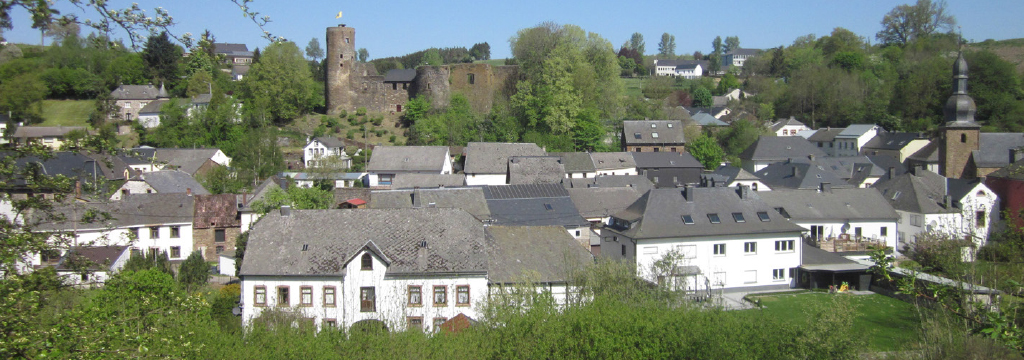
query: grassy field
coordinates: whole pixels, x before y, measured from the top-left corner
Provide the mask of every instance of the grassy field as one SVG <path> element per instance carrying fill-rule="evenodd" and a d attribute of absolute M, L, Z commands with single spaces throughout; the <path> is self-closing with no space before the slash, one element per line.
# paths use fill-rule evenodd
<path fill-rule="evenodd" d="M 638 97 L 642 96 L 641 89 L 641 78 L 620 78 L 620 82 L 622 83 L 625 95 L 633 97 Z"/>
<path fill-rule="evenodd" d="M 878 294 L 868 295 L 837 295 L 851 297 L 856 308 L 854 315 L 852 334 L 861 334 L 869 349 L 879 351 L 892 351 L 906 349 L 907 345 L 918 341 L 920 319 L 913 305 Z M 811 314 L 808 310 L 816 303 L 824 302 L 830 296 L 838 296 L 820 292 L 808 292 L 796 294 L 768 295 L 754 297 L 762 301 L 763 310 L 747 310 L 751 312 L 761 311 L 765 315 L 777 317 L 785 321 L 801 324 L 808 322 Z"/>
<path fill-rule="evenodd" d="M 89 114 L 93 111 L 95 102 L 91 100 L 44 100 L 42 106 L 42 116 L 44 120 L 39 126 L 88 126 L 88 122 Z"/>

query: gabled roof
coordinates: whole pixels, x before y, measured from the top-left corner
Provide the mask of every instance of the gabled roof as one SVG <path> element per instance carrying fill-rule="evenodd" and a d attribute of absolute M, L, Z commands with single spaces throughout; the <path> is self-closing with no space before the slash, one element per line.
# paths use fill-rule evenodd
<path fill-rule="evenodd" d="M 385 190 L 373 191 L 369 204 L 370 209 L 406 209 L 414 207 L 415 193 L 419 196 L 420 207 L 452 208 L 464 210 L 480 220 L 490 219 L 490 214 L 482 187 L 464 187 L 462 188 L 426 189 L 412 190 Z"/>
<path fill-rule="evenodd" d="M 553 225 L 566 226 L 589 226 L 588 222 L 582 217 L 569 197 L 565 188 L 556 184 L 533 184 L 529 185 L 509 185 L 487 186 L 483 187 L 484 193 L 493 223 L 498 225 L 537 226 Z"/>
<path fill-rule="evenodd" d="M 687 152 L 680 153 L 672 152 L 632 152 L 637 169 L 646 168 L 698 168 L 702 169 L 703 165 Z"/>
<path fill-rule="evenodd" d="M 132 150 L 142 155 L 152 153 L 149 157 L 154 160 L 165 163 L 188 174 L 193 175 L 209 160 L 211 160 L 221 150 L 217 149 L 206 149 L 202 148 L 198 149 L 176 148 L 137 148 Z"/>
<path fill-rule="evenodd" d="M 1010 150 L 1024 147 L 1024 134 L 1018 133 L 981 133 L 979 140 L 979 149 L 973 152 L 974 161 L 977 166 L 986 168 L 995 167 L 1003 167 L 1010 164 L 1009 157 Z"/>
<path fill-rule="evenodd" d="M 869 174 L 874 167 L 865 169 L 861 166 L 861 171 L 857 172 L 853 169 L 849 169 L 845 166 L 857 167 L 857 163 L 842 165 L 837 165 L 836 159 L 828 160 L 817 159 L 813 161 L 806 158 L 796 158 L 783 162 L 773 163 L 754 173 L 764 184 L 774 189 L 780 188 L 795 189 L 819 189 L 822 183 L 829 183 L 832 187 L 841 188 L 854 186 L 848 182 L 854 174 L 863 173 Z"/>
<path fill-rule="evenodd" d="M 744 189 L 716 187 L 696 188 L 691 187 L 682 189 L 652 189 L 625 210 L 615 215 L 616 218 L 638 222 L 628 229 L 617 229 L 611 226 L 604 229 L 618 232 L 635 239 L 694 237 L 774 233 L 788 233 L 797 234 L 805 230 L 790 222 L 764 202 L 755 191 L 746 191 L 745 199 L 740 196 Z M 716 214 L 721 223 L 713 224 L 708 214 Z M 733 214 L 741 212 L 744 222 L 739 222 L 734 219 Z M 758 212 L 764 212 L 769 221 L 761 221 Z M 684 224 L 684 215 L 688 215 L 693 224 Z M 685 191 L 691 191 L 689 202 L 684 196 Z"/>
<path fill-rule="evenodd" d="M 653 184 L 646 176 L 638 175 L 597 175 L 596 177 L 590 178 L 581 178 L 563 179 L 563 186 L 566 188 L 579 188 L 602 187 L 629 187 L 634 188 L 641 192 L 645 192 L 655 187 Z"/>
<path fill-rule="evenodd" d="M 929 140 L 920 133 L 887 132 L 881 132 L 862 146 L 865 148 L 891 150 L 901 150 L 913 141 L 918 140 L 928 141 Z"/>
<path fill-rule="evenodd" d="M 919 150 L 913 154 L 907 157 L 907 159 L 929 163 L 938 163 L 939 160 L 938 155 L 938 150 L 939 140 L 932 140 L 927 144 Z"/>
<path fill-rule="evenodd" d="M 65 136 L 72 131 L 86 131 L 86 127 L 72 127 L 58 126 L 54 127 L 38 126 L 19 126 L 11 137 L 18 138 L 27 138 L 50 137 L 61 137 Z"/>
<path fill-rule="evenodd" d="M 235 52 L 247 52 L 249 51 L 246 44 L 230 43 L 214 43 L 214 52 L 220 54 L 229 54 Z"/>
<path fill-rule="evenodd" d="M 448 148 L 444 146 L 379 146 L 374 148 L 369 163 L 366 168 L 368 172 L 378 172 L 395 171 L 399 172 L 428 171 L 440 174 L 448 161 Z"/>
<path fill-rule="evenodd" d="M 1018 162 L 1008 165 L 991 173 L 987 175 L 987 177 L 994 178 L 998 178 L 1018 180 L 1024 180 L 1024 161 L 1018 161 Z"/>
<path fill-rule="evenodd" d="M 838 254 L 817 248 L 805 242 L 801 242 L 802 250 L 801 268 L 809 270 L 840 271 L 865 271 L 869 269 L 869 266 L 858 263 Z"/>
<path fill-rule="evenodd" d="M 572 188 L 567 190 L 571 199 L 576 206 L 581 216 L 586 218 L 607 217 L 625 209 L 645 193 L 639 189 L 627 187 L 592 187 L 590 188 Z"/>
<path fill-rule="evenodd" d="M 250 198 L 239 201 L 246 204 L 239 209 L 241 211 L 252 211 L 251 206 L 252 202 L 258 200 L 262 199 L 274 188 L 283 190 L 287 186 L 283 187 L 281 186 L 283 181 L 287 181 L 286 179 L 282 179 L 275 175 L 274 175 L 267 178 L 254 189 L 251 195 L 246 195 Z"/>
<path fill-rule="evenodd" d="M 507 174 L 507 169 L 508 159 L 513 156 L 546 156 L 545 151 L 533 143 L 498 143 L 470 142 L 465 149 L 466 158 L 464 172 L 467 174 Z"/>
<path fill-rule="evenodd" d="M 384 82 L 412 82 L 416 76 L 416 69 L 392 69 L 386 73 L 384 78 Z"/>
<path fill-rule="evenodd" d="M 191 224 L 193 220 L 194 196 L 189 196 L 185 194 L 155 194 L 133 194 L 119 201 L 78 203 L 61 205 L 55 208 L 56 212 L 63 214 L 67 218 L 62 222 L 45 222 L 37 226 L 38 230 L 48 231 L 97 230 L 103 230 L 120 227 L 141 227 L 166 224 Z M 89 221 L 82 221 L 87 213 L 97 220 Z M 110 214 L 109 220 L 95 214 Z M 89 209 L 95 210 L 89 213 Z"/>
<path fill-rule="evenodd" d="M 625 142 L 628 146 L 646 144 L 684 144 L 686 141 L 684 133 L 682 121 L 678 120 L 627 120 L 623 122 L 623 134 Z"/>
<path fill-rule="evenodd" d="M 163 105 L 169 102 L 169 100 L 160 99 L 162 100 L 154 100 L 150 102 L 145 106 L 139 110 L 139 114 L 150 114 L 159 113 Z"/>
<path fill-rule="evenodd" d="M 111 267 L 124 253 L 128 248 L 128 246 L 107 245 L 105 246 L 81 246 L 71 248 L 61 259 L 55 268 L 58 270 L 83 270 L 70 265 L 73 263 L 77 265 L 87 263 L 87 269 L 93 271 L 109 271 Z"/>
<path fill-rule="evenodd" d="M 69 178 L 91 182 L 94 176 L 103 176 L 99 162 L 80 153 L 74 152 L 61 151 L 51 153 L 51 157 L 44 160 L 34 156 L 27 156 L 14 159 L 14 166 L 21 171 L 25 171 L 28 166 L 38 166 L 38 172 L 43 175 L 52 176 L 62 175 Z M 14 174 L 12 179 L 8 179 L 4 186 L 19 186 L 28 185 L 20 174 Z M 0 152 L 0 156 L 6 157 L 13 156 L 12 154 Z"/>
<path fill-rule="evenodd" d="M 896 221 L 899 216 L 892 207 L 881 195 L 877 190 L 868 188 L 851 188 L 843 189 L 837 188 L 830 191 L 804 190 L 780 190 L 758 193 L 764 202 L 773 208 L 784 208 L 793 221 L 814 220 L 869 221 Z"/>
<path fill-rule="evenodd" d="M 716 169 L 713 173 L 723 176 L 726 180 L 726 182 L 756 180 L 760 180 L 761 179 L 740 167 L 725 165 Z"/>
<path fill-rule="evenodd" d="M 776 122 L 771 125 L 771 131 L 776 132 L 787 126 L 797 126 L 806 127 L 805 124 L 797 120 L 792 116 L 788 119 L 780 119 Z"/>
<path fill-rule="evenodd" d="M 636 163 L 631 152 L 600 152 L 598 153 L 591 153 L 591 157 L 596 170 L 605 170 L 629 168 L 636 168 Z"/>
<path fill-rule="evenodd" d="M 565 177 L 566 172 L 560 157 L 544 156 L 515 156 L 510 158 L 508 166 L 509 180 L 509 184 L 559 184 Z"/>
<path fill-rule="evenodd" d="M 799 137 L 788 137 L 766 136 L 762 135 L 757 140 L 741 153 L 739 157 L 744 160 L 763 161 L 782 161 L 791 158 L 805 157 L 809 155 L 813 155 L 817 157 L 823 157 L 827 156 L 826 154 L 808 141 Z"/>
<path fill-rule="evenodd" d="M 711 115 L 701 111 L 699 111 L 691 116 L 693 120 L 697 123 L 702 126 L 728 126 L 729 124 L 718 119 Z"/>
<path fill-rule="evenodd" d="M 725 55 L 754 55 L 758 54 L 759 51 L 760 53 L 760 49 L 754 49 L 738 48 L 729 51 L 724 54 Z"/>
<path fill-rule="evenodd" d="M 814 134 L 807 138 L 807 141 L 816 142 L 831 142 L 841 133 L 846 129 L 844 128 L 823 128 L 817 130 Z"/>
<path fill-rule="evenodd" d="M 395 189 L 430 188 L 445 187 L 457 187 L 465 185 L 465 174 L 435 174 L 413 173 L 397 173 L 390 188 Z"/>
<path fill-rule="evenodd" d="M 490 226 L 485 230 L 488 248 L 488 280 L 492 283 L 561 283 L 568 282 L 573 274 L 582 269 L 586 264 L 594 262 L 591 253 L 568 234 L 563 227 L 556 226 Z"/>
<path fill-rule="evenodd" d="M 240 275 L 344 276 L 344 266 L 372 241 L 379 251 L 390 260 L 387 275 L 417 274 L 486 273 L 488 266 L 483 225 L 467 212 L 457 209 L 431 208 L 412 209 L 293 210 L 286 216 L 279 211 L 272 211 L 255 224 L 251 230 Z"/>
<path fill-rule="evenodd" d="M 187 173 L 175 170 L 164 170 L 160 171 L 148 172 L 140 174 L 131 179 L 130 181 L 144 181 L 158 193 L 163 193 L 168 194 L 175 193 L 179 193 L 183 194 L 190 190 L 193 195 L 209 195 L 208 191 L 190 175 Z"/>
<path fill-rule="evenodd" d="M 954 203 L 946 207 L 944 197 L 947 193 L 947 179 L 931 171 L 918 169 L 882 182 L 875 183 L 872 187 L 881 193 L 884 199 L 895 209 L 920 214 L 930 214 L 955 213 L 959 212 Z M 955 197 L 954 201 L 959 200 Z"/>
<path fill-rule="evenodd" d="M 336 137 L 328 137 L 324 136 L 322 137 L 318 137 L 311 139 L 310 144 L 312 141 L 316 141 L 320 143 L 329 148 L 342 148 L 345 146 L 344 141 Z M 309 147 L 309 144 L 305 145 Z M 376 151 L 376 148 L 373 149 Z"/>
<path fill-rule="evenodd" d="M 570 173 L 589 172 L 593 172 L 596 170 L 592 160 L 590 154 L 585 152 L 549 152 L 547 156 L 556 156 L 562 159 L 561 160 L 566 172 Z"/>
<path fill-rule="evenodd" d="M 154 100 L 158 98 L 160 94 L 160 89 L 153 85 L 122 85 L 111 92 L 110 97 L 116 100 Z"/>
<path fill-rule="evenodd" d="M 873 124 L 854 124 L 850 125 L 842 131 L 835 137 L 840 138 L 857 138 L 864 135 L 873 130 L 877 130 L 878 126 Z"/>
<path fill-rule="evenodd" d="M 236 227 L 240 227 L 240 220 L 237 215 L 238 211 L 236 195 L 232 194 L 220 194 L 218 195 L 195 195 L 194 206 L 194 210 L 193 227 L 197 229 Z"/>

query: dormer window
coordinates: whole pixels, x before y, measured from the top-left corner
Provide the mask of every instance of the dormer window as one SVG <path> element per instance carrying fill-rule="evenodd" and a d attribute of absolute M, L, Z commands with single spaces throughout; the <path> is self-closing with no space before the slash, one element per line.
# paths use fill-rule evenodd
<path fill-rule="evenodd" d="M 651 126 L 651 128 L 656 128 L 656 123 L 652 123 Z"/>
<path fill-rule="evenodd" d="M 361 270 L 373 270 L 373 263 L 372 256 L 367 253 L 361 256 Z"/>
<path fill-rule="evenodd" d="M 744 223 L 745 221 L 745 219 L 742 213 L 738 212 L 732 213 L 732 215 L 735 222 L 740 223 Z"/>
<path fill-rule="evenodd" d="M 695 224 L 691 215 L 682 215 L 681 218 L 684 224 Z"/>
<path fill-rule="evenodd" d="M 720 217 L 719 217 L 717 213 L 709 213 L 707 216 L 712 224 L 717 224 L 721 223 Z"/>
<path fill-rule="evenodd" d="M 767 212 L 761 211 L 763 212 L 757 212 L 758 217 L 762 222 L 766 222 L 770 221 L 770 218 Z"/>
<path fill-rule="evenodd" d="M 656 132 L 653 132 L 652 134 L 652 138 L 658 138 L 659 136 L 660 135 Z"/>
<path fill-rule="evenodd" d="M 667 126 L 668 128 L 672 128 L 673 126 L 673 124 L 672 123 L 668 123 Z"/>
<path fill-rule="evenodd" d="M 640 139 L 642 138 L 641 133 L 638 132 L 634 133 L 635 140 L 636 139 Z"/>

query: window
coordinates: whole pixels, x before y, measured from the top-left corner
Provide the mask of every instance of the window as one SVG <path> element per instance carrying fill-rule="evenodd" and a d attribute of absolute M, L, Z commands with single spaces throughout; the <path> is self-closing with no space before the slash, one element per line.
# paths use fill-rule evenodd
<path fill-rule="evenodd" d="M 772 279 L 777 281 L 780 280 L 785 280 L 785 269 L 779 268 L 781 269 L 773 269 L 773 277 Z"/>
<path fill-rule="evenodd" d="M 325 319 L 324 318 L 322 327 L 325 328 L 335 328 L 337 327 L 337 323 L 336 319 Z"/>
<path fill-rule="evenodd" d="M 350 38 L 346 37 L 345 39 L 345 43 L 347 44 L 350 43 Z"/>
<path fill-rule="evenodd" d="M 775 241 L 775 250 L 778 251 L 793 251 L 794 249 L 794 240 L 781 240 L 779 241 Z"/>
<path fill-rule="evenodd" d="M 331 286 L 324 286 L 323 289 L 323 302 L 324 306 L 332 307 L 336 305 L 336 295 L 335 291 L 336 291 L 335 287 Z"/>
<path fill-rule="evenodd" d="M 762 212 L 764 211 L 760 212 L 757 212 L 757 215 L 761 222 L 766 222 L 770 221 L 770 218 L 767 212 Z"/>
<path fill-rule="evenodd" d="M 225 248 L 224 246 L 216 246 L 215 250 L 215 254 L 218 255 L 222 254 L 224 252 Z"/>
<path fill-rule="evenodd" d="M 726 255 L 726 246 L 725 242 L 720 244 L 714 244 L 713 247 L 713 254 L 716 255 Z"/>
<path fill-rule="evenodd" d="M 660 152 L 660 148 L 655 147 L 654 149 L 653 147 L 653 152 Z"/>
<path fill-rule="evenodd" d="M 313 290 L 311 286 L 300 286 L 300 306 L 312 306 L 313 302 Z"/>
<path fill-rule="evenodd" d="M 635 150 L 635 152 L 642 152 L 640 147 L 636 147 Z"/>
<path fill-rule="evenodd" d="M 378 175 L 379 182 L 378 180 L 379 185 L 392 185 L 393 180 L 394 176 L 393 174 L 379 174 L 381 175 Z"/>
<path fill-rule="evenodd" d="M 180 238 L 180 227 L 178 226 L 174 226 L 170 227 L 170 238 Z"/>
<path fill-rule="evenodd" d="M 460 285 L 456 287 L 456 306 L 466 306 L 470 305 L 470 287 L 467 285 Z"/>
<path fill-rule="evenodd" d="M 795 268 L 788 268 L 789 278 L 796 278 L 797 268 L 793 267 Z"/>
<path fill-rule="evenodd" d="M 975 226 L 980 228 L 986 226 L 986 211 L 977 211 L 976 213 Z"/>
<path fill-rule="evenodd" d="M 744 223 L 745 221 L 745 219 L 742 213 L 738 212 L 732 213 L 732 215 L 735 222 L 740 223 Z"/>
<path fill-rule="evenodd" d="M 365 253 L 361 258 L 361 270 L 372 270 L 373 268 L 373 261 L 372 257 L 369 253 Z"/>
<path fill-rule="evenodd" d="M 880 230 L 880 236 L 885 237 L 887 236 L 887 227 L 881 227 Z"/>
<path fill-rule="evenodd" d="M 408 302 L 407 302 L 409 306 L 422 306 L 422 286 L 408 286 Z"/>
<path fill-rule="evenodd" d="M 657 184 L 658 184 L 659 180 L 659 177 L 655 176 L 654 175 L 652 183 Z"/>
<path fill-rule="evenodd" d="M 684 223 L 685 224 L 692 224 L 694 223 L 693 219 L 691 215 L 682 215 L 682 220 Z"/>
<path fill-rule="evenodd" d="M 393 90 L 397 90 L 397 83 L 392 83 L 392 86 Z"/>
<path fill-rule="evenodd" d="M 748 284 L 757 282 L 757 274 L 756 270 L 746 270 L 748 271 L 744 271 L 744 283 Z"/>
<path fill-rule="evenodd" d="M 467 80 L 469 85 L 475 84 L 475 74 L 471 73 L 470 72 L 467 76 Z"/>
<path fill-rule="evenodd" d="M 757 246 L 756 242 L 745 242 L 744 245 L 744 253 L 749 254 L 756 254 L 757 249 L 756 244 Z"/>
<path fill-rule="evenodd" d="M 857 238 L 861 238 L 863 233 L 862 228 L 863 227 L 855 227 L 855 237 Z"/>
<path fill-rule="evenodd" d="M 254 290 L 254 302 L 256 306 L 266 306 L 266 295 L 267 295 L 265 286 L 256 286 Z"/>
<path fill-rule="evenodd" d="M 921 216 L 919 215 L 911 215 L 910 220 L 911 225 L 914 226 L 921 226 Z"/>
<path fill-rule="evenodd" d="M 659 138 L 659 134 L 657 132 L 653 132 L 652 134 L 652 138 Z"/>
<path fill-rule="evenodd" d="M 635 132 L 634 134 L 634 138 L 637 139 L 641 139 L 642 137 L 640 132 Z"/>
<path fill-rule="evenodd" d="M 622 256 L 626 256 L 627 252 L 626 249 L 626 245 L 624 244 L 622 245 L 621 246 L 621 254 Z"/>
<path fill-rule="evenodd" d="M 423 318 L 421 317 L 407 317 L 407 327 L 408 329 L 423 330 Z"/>
<path fill-rule="evenodd" d="M 159 227 L 150 227 L 150 238 L 153 239 L 158 239 L 159 237 Z"/>
<path fill-rule="evenodd" d="M 447 305 L 447 290 L 446 286 L 433 286 L 434 302 L 435 305 Z"/>
<path fill-rule="evenodd" d="M 375 287 L 360 287 L 360 312 L 375 312 Z"/>
<path fill-rule="evenodd" d="M 180 246 L 173 246 L 171 247 L 170 248 L 170 258 L 177 258 L 181 257 L 181 250 Z"/>
<path fill-rule="evenodd" d="M 223 229 L 216 229 L 215 232 L 215 242 L 220 243 L 226 242 L 225 241 L 225 230 Z"/>
<path fill-rule="evenodd" d="M 440 317 L 436 317 L 434 318 L 433 319 L 433 331 L 438 331 L 440 330 L 443 323 L 447 321 L 447 318 Z"/>
<path fill-rule="evenodd" d="M 960 142 L 962 143 L 966 143 L 967 141 L 967 135 L 965 134 L 961 134 L 960 137 Z"/>
<path fill-rule="evenodd" d="M 553 211 L 553 208 L 551 204 L 547 203 L 543 204 L 543 205 L 546 211 Z"/>
<path fill-rule="evenodd" d="M 289 286 L 278 286 L 277 291 L 278 292 L 277 297 L 277 305 L 281 307 L 286 307 L 290 306 L 290 301 Z"/>
<path fill-rule="evenodd" d="M 711 213 L 707 215 L 709 219 L 712 224 L 719 224 L 721 221 L 717 213 Z"/>
<path fill-rule="evenodd" d="M 669 149 L 671 150 L 669 151 L 673 152 L 677 152 L 677 148 L 675 147 L 673 147 Z"/>

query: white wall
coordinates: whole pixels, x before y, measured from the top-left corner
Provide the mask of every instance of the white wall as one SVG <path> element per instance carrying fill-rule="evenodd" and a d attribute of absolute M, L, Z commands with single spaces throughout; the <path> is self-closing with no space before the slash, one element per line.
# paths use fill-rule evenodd
<path fill-rule="evenodd" d="M 635 167 L 631 167 L 629 168 L 621 168 L 599 169 L 595 172 L 600 175 L 638 175 L 639 173 Z"/>
<path fill-rule="evenodd" d="M 474 174 L 466 173 L 466 186 L 483 185 L 504 185 L 508 184 L 506 174 Z"/>
<path fill-rule="evenodd" d="M 112 194 L 109 200 L 113 201 L 117 201 L 122 199 L 122 190 L 128 190 L 129 194 L 137 194 L 156 193 L 155 189 L 148 184 L 144 181 L 136 180 L 129 180 L 124 183 L 121 187 Z"/>
<path fill-rule="evenodd" d="M 144 127 L 148 129 L 157 128 L 160 124 L 160 117 L 159 113 L 147 113 L 143 114 L 140 114 L 138 118 L 138 122 Z"/>

